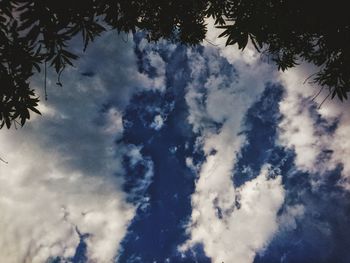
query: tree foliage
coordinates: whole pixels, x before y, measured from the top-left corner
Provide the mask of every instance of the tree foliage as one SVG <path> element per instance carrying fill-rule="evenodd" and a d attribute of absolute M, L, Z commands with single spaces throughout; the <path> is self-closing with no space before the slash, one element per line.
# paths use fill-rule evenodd
<path fill-rule="evenodd" d="M 206 29 L 205 18 L 213 17 L 216 25 L 223 31 L 220 37 L 225 37 L 227 46 L 237 44 L 242 51 L 250 40 L 258 51 L 268 55 L 283 71 L 298 64 L 301 59 L 312 63 L 321 68 L 313 77 L 314 82 L 328 88 L 332 99 L 336 96 L 341 100 L 347 99 L 350 88 L 350 50 L 348 46 L 350 38 L 350 16 L 348 16 L 346 6 L 325 4 L 311 0 L 302 2 L 290 0 L 166 0 L 87 0 L 83 1 L 61 0 L 0 0 L 0 126 L 10 128 L 14 122 L 23 125 L 30 116 L 30 111 L 40 114 L 37 108 L 39 99 L 30 85 L 29 78 L 44 67 L 46 75 L 46 67 L 52 67 L 58 75 L 57 85 L 61 85 L 59 77 L 66 66 L 71 66 L 78 57 L 69 50 L 70 40 L 77 35 L 81 35 L 83 40 L 83 50 L 105 30 L 114 30 L 121 32 L 135 32 L 139 30 L 145 31 L 147 39 L 151 41 L 161 38 L 194 46 L 205 39 Z"/>

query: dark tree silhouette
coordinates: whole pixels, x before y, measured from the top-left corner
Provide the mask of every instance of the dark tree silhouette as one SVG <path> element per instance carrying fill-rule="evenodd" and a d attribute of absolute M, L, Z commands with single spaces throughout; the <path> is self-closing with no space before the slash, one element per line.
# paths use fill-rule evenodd
<path fill-rule="evenodd" d="M 43 68 L 46 75 L 46 67 L 52 67 L 57 72 L 58 78 L 57 84 L 61 85 L 59 78 L 65 67 L 71 65 L 78 57 L 69 50 L 69 41 L 78 34 L 82 34 L 84 51 L 90 43 L 105 30 L 116 30 L 120 32 L 135 32 L 139 30 L 145 31 L 148 41 L 155 41 L 161 38 L 189 45 L 199 44 L 205 37 L 206 29 L 205 18 L 210 17 L 215 18 L 215 24 L 223 30 L 221 37 L 227 37 L 227 45 L 237 44 L 242 51 L 250 40 L 258 51 L 268 55 L 282 70 L 295 66 L 298 62 L 303 60 L 313 63 L 321 69 L 312 77 L 314 82 L 328 88 L 332 99 L 336 96 L 341 100 L 346 99 L 350 88 L 350 50 L 348 46 L 350 38 L 350 21 L 345 4 L 333 6 L 312 0 L 307 1 L 283 0 L 123 0 L 86 0 L 82 1 L 68 0 L 0 0 L 0 126 L 10 128 L 13 123 L 23 125 L 30 116 L 30 111 L 41 114 L 36 108 L 39 100 L 29 82 L 30 77 Z"/>

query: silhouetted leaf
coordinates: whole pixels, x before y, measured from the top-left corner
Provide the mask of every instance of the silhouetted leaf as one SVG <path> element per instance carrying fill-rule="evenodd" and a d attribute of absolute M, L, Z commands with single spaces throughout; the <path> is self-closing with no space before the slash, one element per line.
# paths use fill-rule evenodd
<path fill-rule="evenodd" d="M 222 31 L 219 36 L 226 39 L 226 45 L 236 45 L 242 50 L 246 47 L 250 38 L 255 49 L 266 55 L 283 71 L 296 65 L 304 60 L 315 65 L 320 69 L 313 79 L 313 83 L 330 88 L 331 98 L 337 96 L 341 101 L 348 99 L 350 80 L 350 53 L 349 49 L 350 33 L 350 22 L 346 0 L 333 5 L 326 2 L 312 0 L 308 1 L 274 0 L 259 1 L 255 0 L 173 0 L 166 1 L 156 0 L 121 0 L 85 1 L 19 0 L 2 0 L 0 4 L 0 100 L 0 128 L 4 126 L 9 127 L 18 121 L 23 125 L 30 116 L 28 109 L 38 114 L 30 102 L 36 95 L 30 89 L 28 81 L 35 71 L 39 72 L 42 64 L 56 71 L 58 78 L 57 85 L 62 86 L 60 75 L 66 66 L 72 66 L 78 56 L 69 51 L 69 46 L 73 37 L 81 33 L 83 40 L 82 48 L 84 51 L 93 40 L 106 30 L 114 30 L 121 32 L 134 33 L 138 30 L 144 31 L 146 39 L 153 41 L 162 38 L 188 45 L 196 45 L 206 38 L 206 20 L 209 16 L 214 19 L 216 27 Z"/>

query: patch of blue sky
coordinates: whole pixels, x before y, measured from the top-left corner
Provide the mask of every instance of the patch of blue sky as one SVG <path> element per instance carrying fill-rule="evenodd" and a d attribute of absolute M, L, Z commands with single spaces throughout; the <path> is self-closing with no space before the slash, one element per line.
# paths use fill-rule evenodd
<path fill-rule="evenodd" d="M 281 117 L 279 113 L 279 102 L 282 98 L 283 94 L 283 87 L 276 85 L 268 84 L 265 89 L 260 98 L 248 111 L 245 118 L 245 124 L 242 132 L 246 137 L 246 142 L 240 152 L 239 152 L 237 161 L 233 171 L 233 180 L 236 187 L 243 185 L 247 181 L 251 180 L 258 176 L 263 165 L 270 162 L 271 158 L 275 157 L 274 152 L 277 126 L 278 122 Z"/>
<path fill-rule="evenodd" d="M 185 228 L 191 212 L 191 202 L 190 197 L 194 190 L 194 183 L 195 177 L 193 173 L 186 165 L 185 156 L 193 156 L 195 137 L 187 121 L 187 109 L 184 97 L 184 88 L 188 78 L 186 47 L 179 46 L 173 52 L 171 57 L 162 57 L 166 63 L 166 88 L 164 92 L 147 91 L 134 96 L 124 115 L 124 122 L 129 124 L 124 131 L 123 141 L 141 147 L 140 152 L 143 156 L 153 160 L 153 178 L 145 194 L 149 197 L 147 210 L 138 209 L 135 217 L 130 224 L 127 234 L 122 242 L 118 262 L 166 262 L 167 259 L 171 262 L 188 262 L 188 257 L 194 257 L 193 253 L 186 256 L 178 254 L 177 247 L 187 239 Z M 137 183 L 141 174 L 145 172 L 141 165 L 132 167 L 127 164 L 126 191 L 131 192 Z M 166 115 L 162 129 L 155 131 L 150 125 L 159 113 Z M 139 52 L 139 60 L 146 56 L 148 51 L 144 47 L 143 52 Z M 208 260 L 199 248 L 197 256 Z M 162 55 L 158 48 L 152 48 L 151 52 L 158 51 Z M 168 151 L 176 145 L 176 152 Z M 148 74 L 149 67 L 141 69 Z"/>

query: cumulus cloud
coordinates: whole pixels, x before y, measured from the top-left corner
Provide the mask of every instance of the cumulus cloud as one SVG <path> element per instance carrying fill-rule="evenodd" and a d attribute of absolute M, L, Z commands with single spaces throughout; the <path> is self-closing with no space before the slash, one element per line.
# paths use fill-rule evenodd
<path fill-rule="evenodd" d="M 312 94 L 318 90 L 313 89 L 308 85 L 303 85 L 303 82 L 307 76 L 305 69 L 299 69 L 290 70 L 283 75 L 281 77 L 286 91 L 284 99 L 280 102 L 280 110 L 284 118 L 279 125 L 280 132 L 279 137 L 280 143 L 285 146 L 294 149 L 296 153 L 295 163 L 301 170 L 308 171 L 315 171 L 318 154 L 323 146 L 325 140 L 319 140 L 316 135 L 318 127 L 314 125 L 315 121 L 312 116 L 311 107 L 315 107 L 315 103 L 311 101 Z"/>
<path fill-rule="evenodd" d="M 99 174 L 88 176 L 80 169 L 67 167 L 68 158 L 77 153 L 72 150 L 72 155 L 64 155 L 36 145 L 39 142 L 32 138 L 30 143 L 25 137 L 28 133 L 20 131 L 16 134 L 1 134 L 2 150 L 5 154 L 9 165 L 1 165 L 0 170 L 1 191 L 0 204 L 2 214 L 0 222 L 1 237 L 0 242 L 2 248 L 0 257 L 2 262 L 45 262 L 48 258 L 59 256 L 67 259 L 74 255 L 79 239 L 76 228 L 82 233 L 89 233 L 90 237 L 86 241 L 88 248 L 88 257 L 99 262 L 111 262 L 117 247 L 134 212 L 132 207 L 125 202 L 125 195 L 121 192 L 119 180 L 108 177 L 104 170 Z M 105 155 L 97 158 L 103 158 L 107 165 L 111 165 L 113 157 Z"/>
<path fill-rule="evenodd" d="M 197 190 L 192 200 L 196 208 L 192 213 L 191 240 L 181 249 L 186 249 L 198 243 L 203 243 L 206 254 L 212 258 L 213 262 L 228 262 L 235 261 L 245 263 L 253 262 L 256 253 L 262 250 L 268 243 L 278 228 L 277 216 L 277 212 L 284 200 L 284 191 L 281 181 L 281 177 L 278 176 L 273 179 L 268 179 L 266 166 L 259 176 L 236 189 L 231 188 L 231 192 L 223 201 L 221 192 L 206 192 L 197 186 Z M 224 191 L 228 189 L 221 189 Z"/>
<path fill-rule="evenodd" d="M 118 246 L 126 231 L 129 222 L 134 215 L 135 207 L 126 202 L 126 195 L 122 190 L 124 169 L 121 161 L 128 148 L 121 143 L 115 143 L 122 135 L 123 130 L 122 121 L 123 110 L 134 93 L 142 89 L 151 89 L 156 84 L 145 75 L 138 72 L 132 41 L 125 43 L 111 33 L 103 36 L 87 52 L 78 63 L 78 67 L 65 70 L 62 80 L 63 88 L 55 87 L 55 77 L 48 78 L 48 102 L 42 101 L 39 107 L 44 117 L 36 116 L 23 128 L 16 131 L 2 131 L 0 135 L 1 149 L 1 157 L 9 163 L 0 163 L 0 230 L 1 262 L 15 263 L 20 262 L 44 262 L 50 258 L 60 257 L 67 260 L 73 257 L 80 240 L 78 233 L 89 234 L 84 241 L 87 245 L 87 255 L 89 262 L 113 262 Z M 33 81 L 41 94 L 41 83 L 39 77 Z"/>
<path fill-rule="evenodd" d="M 346 113 L 350 103 L 349 101 L 340 104 L 336 98 L 333 100 L 324 100 L 329 94 L 329 90 L 325 87 L 317 97 L 320 87 L 307 81 L 312 74 L 319 70 L 314 66 L 302 61 L 297 67 L 290 69 L 285 72 L 273 72 L 273 79 L 281 83 L 285 90 L 285 95 L 279 106 L 283 119 L 279 125 L 279 135 L 278 142 L 282 145 L 295 151 L 296 155 L 295 163 L 300 170 L 307 171 L 314 173 L 322 173 L 328 170 L 332 170 L 340 163 L 343 167 L 343 187 L 350 188 L 348 183 L 350 176 L 350 164 L 346 161 L 349 153 L 350 145 L 348 144 L 345 136 L 349 133 L 350 116 Z M 255 52 L 253 45 L 249 43 L 243 52 L 233 47 L 225 48 L 225 38 L 217 39 L 219 32 L 212 29 L 213 25 L 213 21 L 209 18 L 208 22 L 209 28 L 207 38 L 211 42 L 204 45 L 209 46 L 213 43 L 218 46 L 220 54 L 226 58 L 237 68 L 251 66 L 248 70 L 255 73 L 254 65 L 261 65 L 260 53 Z M 332 153 L 325 157 L 325 152 Z"/>
<path fill-rule="evenodd" d="M 304 80 L 312 73 L 317 70 L 306 64 L 296 69 L 290 70 L 281 75 L 281 80 L 285 86 L 286 92 L 285 98 L 280 102 L 280 110 L 284 118 L 279 125 L 279 143 L 286 147 L 294 150 L 296 154 L 295 163 L 300 170 L 307 171 L 320 176 L 313 177 L 313 183 L 316 187 L 322 180 L 322 174 L 326 172 L 334 169 L 339 165 L 343 166 L 341 185 L 345 188 L 350 189 L 350 166 L 347 160 L 350 153 L 350 145 L 347 139 L 347 135 L 350 130 L 350 116 L 346 113 L 350 102 L 339 103 L 337 99 L 321 104 L 324 99 L 328 94 L 328 90 L 324 89 L 314 101 L 312 99 L 318 92 L 321 87 L 312 87 L 308 83 L 304 84 Z"/>
<path fill-rule="evenodd" d="M 215 38 L 219 33 L 211 29 L 208 36 L 211 43 L 219 44 L 220 48 L 216 49 L 207 43 L 202 54 L 190 50 L 188 54 L 191 71 L 191 81 L 187 88 L 186 101 L 189 108 L 188 120 L 192 125 L 194 132 L 198 134 L 197 144 L 204 152 L 206 159 L 199 169 L 195 192 L 192 197 L 192 209 L 191 222 L 188 228 L 190 238 L 179 250 L 184 251 L 190 249 L 198 243 L 202 243 L 206 254 L 215 262 L 252 262 L 256 253 L 263 249 L 278 228 L 277 213 L 284 200 L 284 191 L 279 175 L 272 179 L 267 179 L 267 168 L 263 170 L 258 177 L 238 188 L 234 187 L 232 180 L 232 171 L 236 161 L 236 154 L 246 142 L 244 136 L 240 134 L 244 126 L 243 120 L 247 111 L 260 95 L 267 83 L 274 82 L 277 75 L 270 66 L 263 63 L 254 52 L 241 53 L 232 48 L 225 48 L 220 41 L 216 42 Z M 192 166 L 189 159 L 188 165 Z"/>

